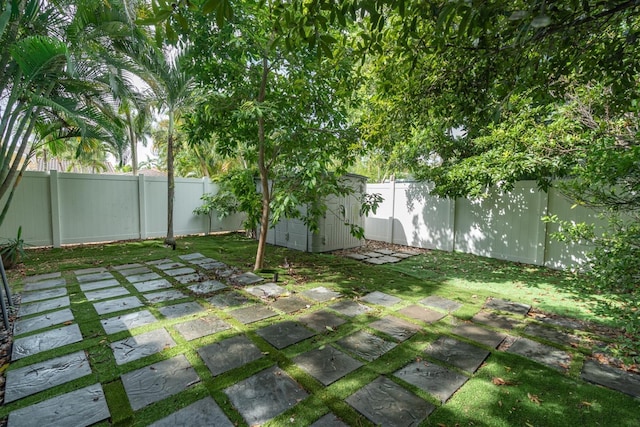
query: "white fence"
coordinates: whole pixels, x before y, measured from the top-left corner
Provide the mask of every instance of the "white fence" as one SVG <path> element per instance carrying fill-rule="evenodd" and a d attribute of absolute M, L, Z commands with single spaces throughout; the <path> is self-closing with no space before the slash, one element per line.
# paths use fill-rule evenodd
<path fill-rule="evenodd" d="M 542 222 L 543 215 L 557 214 L 560 219 L 577 222 L 586 221 L 603 226 L 594 211 L 579 207 L 572 209 L 572 204 L 557 191 L 552 189 L 547 193 L 538 191 L 534 181 L 519 182 L 512 192 L 492 196 L 482 200 L 455 199 L 442 199 L 429 194 L 430 185 L 422 183 L 392 183 L 367 184 L 367 193 L 380 193 L 385 199 L 376 212 L 365 220 L 365 237 L 369 239 L 422 248 L 456 251 L 519 262 L 546 266 L 559 269 L 575 266 L 585 261 L 585 254 L 591 249 L 586 246 L 559 242 L 551 238 L 551 234 L 557 230 L 557 226 Z"/>
<path fill-rule="evenodd" d="M 68 244 L 131 239 L 161 237 L 166 235 L 167 225 L 167 178 L 123 175 L 99 175 L 50 172 L 26 172 L 19 185 L 7 215 L 0 229 L 0 238 L 13 238 L 19 226 L 23 228 L 23 237 L 26 243 L 37 246 L 58 246 Z M 208 232 L 209 217 L 193 215 L 193 210 L 202 204 L 200 198 L 204 193 L 217 192 L 217 186 L 206 179 L 191 179 L 175 178 L 174 231 L 176 235 L 194 234 Z M 241 229 L 242 215 L 234 215 L 219 221 L 214 215 L 211 231 L 229 231 Z"/>

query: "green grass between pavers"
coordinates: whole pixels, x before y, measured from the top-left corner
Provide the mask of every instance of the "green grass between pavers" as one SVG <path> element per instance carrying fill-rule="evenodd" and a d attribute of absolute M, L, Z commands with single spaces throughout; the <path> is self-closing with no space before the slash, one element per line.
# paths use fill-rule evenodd
<path fill-rule="evenodd" d="M 245 425 L 241 416 L 235 411 L 224 392 L 225 388 L 270 366 L 277 365 L 298 381 L 310 396 L 267 424 L 273 426 L 309 424 L 331 411 L 351 425 L 372 425 L 343 400 L 380 375 L 384 375 L 406 387 L 437 407 L 423 425 L 550 426 L 583 425 L 639 425 L 640 402 L 620 393 L 579 381 L 580 362 L 589 349 L 564 348 L 575 354 L 568 374 L 561 374 L 515 355 L 494 351 L 477 373 L 444 406 L 431 396 L 393 377 L 393 372 L 422 357 L 424 349 L 439 336 L 449 334 L 453 324 L 451 316 L 424 329 L 383 356 L 326 387 L 292 363 L 290 359 L 305 352 L 334 342 L 360 329 L 384 337 L 382 333 L 367 327 L 371 320 L 394 312 L 429 295 L 437 295 L 463 303 L 464 307 L 454 313 L 459 320 L 469 319 L 480 310 L 488 296 L 533 304 L 538 309 L 599 322 L 590 312 L 588 298 L 575 293 L 576 276 L 566 273 L 461 254 L 432 251 L 394 265 L 374 266 L 327 254 L 309 254 L 268 246 L 265 266 L 280 273 L 280 285 L 295 293 L 318 286 L 324 286 L 342 293 L 348 299 L 377 290 L 403 298 L 403 303 L 391 308 L 377 307 L 337 328 L 281 350 L 274 349 L 254 331 L 284 319 L 295 319 L 297 314 L 283 315 L 248 325 L 239 324 L 226 310 L 220 310 L 199 299 L 208 310 L 179 319 L 163 319 L 156 308 L 176 301 L 146 306 L 159 320 L 153 324 L 109 336 L 104 333 L 99 321 L 114 315 L 98 316 L 81 291 L 71 271 L 83 268 L 120 265 L 166 258 L 177 260 L 179 255 L 198 252 L 244 270 L 252 269 L 256 242 L 236 234 L 216 236 L 182 238 L 175 251 L 165 248 L 159 240 L 31 251 L 22 272 L 10 271 L 9 276 L 15 290 L 20 292 L 22 275 L 61 271 L 67 280 L 73 314 L 85 338 L 83 342 L 15 361 L 8 369 L 14 369 L 74 351 L 86 350 L 92 369 L 91 375 L 0 407 L 0 417 L 5 417 L 11 411 L 99 381 L 103 385 L 114 424 L 121 426 L 144 426 L 208 395 L 212 396 L 231 420 L 238 425 Z M 150 405 L 134 413 L 131 409 L 119 375 L 183 353 L 202 380 L 178 395 Z M 195 350 L 199 348 L 238 334 L 245 334 L 265 353 L 263 358 L 214 378 Z M 177 345 L 158 354 L 119 366 L 115 362 L 110 343 L 162 327 L 167 330 Z M 172 325 L 213 313 L 232 325 L 232 329 L 187 342 Z M 135 296 L 141 294 L 115 271 L 118 280 Z M 315 304 L 308 312 L 331 304 Z M 505 385 L 494 385 L 495 378 L 503 380 Z M 262 275 L 267 279 L 274 275 L 271 271 Z M 290 268 L 283 267 L 286 258 Z"/>

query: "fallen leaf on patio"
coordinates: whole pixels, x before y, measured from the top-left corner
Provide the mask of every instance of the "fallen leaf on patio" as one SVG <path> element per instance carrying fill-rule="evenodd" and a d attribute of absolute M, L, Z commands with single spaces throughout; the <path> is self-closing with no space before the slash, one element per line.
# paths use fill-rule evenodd
<path fill-rule="evenodd" d="M 537 395 L 533 395 L 529 393 L 527 393 L 527 395 L 531 402 L 536 403 L 534 404 L 540 405 L 541 401 Z"/>
<path fill-rule="evenodd" d="M 73 324 L 73 321 L 67 321 L 62 324 L 66 325 L 70 325 Z"/>

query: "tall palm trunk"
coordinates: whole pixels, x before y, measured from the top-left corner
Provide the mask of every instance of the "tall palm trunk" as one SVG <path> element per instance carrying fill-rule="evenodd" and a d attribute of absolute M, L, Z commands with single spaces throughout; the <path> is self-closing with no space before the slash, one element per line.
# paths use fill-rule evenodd
<path fill-rule="evenodd" d="M 167 201 L 167 234 L 164 243 L 169 246 L 171 246 L 175 251 L 176 245 L 173 226 L 174 200 L 175 187 L 174 174 L 174 115 L 173 111 L 169 111 L 168 137 L 167 140 L 167 180 L 168 184 Z"/>

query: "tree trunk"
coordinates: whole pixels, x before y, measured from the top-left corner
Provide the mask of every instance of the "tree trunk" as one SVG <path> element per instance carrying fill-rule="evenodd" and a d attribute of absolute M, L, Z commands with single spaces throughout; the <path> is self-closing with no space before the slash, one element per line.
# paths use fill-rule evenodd
<path fill-rule="evenodd" d="M 254 270 L 258 270 L 263 268 L 267 234 L 269 226 L 270 204 L 270 194 L 268 170 L 266 165 L 265 156 L 265 127 L 264 116 L 260 115 L 258 119 L 258 135 L 259 153 L 258 164 L 262 193 L 262 211 L 260 223 L 260 231 L 256 256 Z M 267 59 L 263 57 L 263 69 L 260 90 L 257 100 L 259 104 L 264 102 L 266 94 L 266 88 L 268 73 L 269 72 Z"/>
<path fill-rule="evenodd" d="M 134 126 L 135 126 L 133 119 L 129 110 L 127 110 L 127 116 L 129 135 L 131 147 L 131 154 L 132 172 L 133 176 L 138 176 L 138 167 L 137 144 L 137 137 Z"/>
<path fill-rule="evenodd" d="M 173 222 L 174 200 L 175 185 L 174 178 L 174 152 L 173 154 L 174 146 L 173 124 L 174 116 L 173 111 L 169 111 L 169 125 L 167 143 L 167 179 L 168 183 L 167 202 L 167 235 L 164 241 L 166 245 L 171 246 L 175 251 L 176 243 L 174 236 Z"/>

